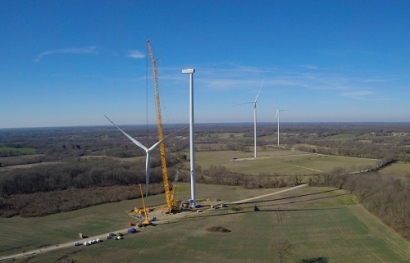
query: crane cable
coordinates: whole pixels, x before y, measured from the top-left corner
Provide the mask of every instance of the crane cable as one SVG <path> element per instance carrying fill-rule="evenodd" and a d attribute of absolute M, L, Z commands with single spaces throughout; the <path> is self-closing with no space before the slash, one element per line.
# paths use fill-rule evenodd
<path fill-rule="evenodd" d="M 148 112 L 148 56 L 146 56 L 146 84 L 145 82 L 146 90 L 146 121 L 146 136 L 148 139 L 148 127 L 149 123 Z M 148 46 L 146 49 L 147 55 L 148 53 Z"/>

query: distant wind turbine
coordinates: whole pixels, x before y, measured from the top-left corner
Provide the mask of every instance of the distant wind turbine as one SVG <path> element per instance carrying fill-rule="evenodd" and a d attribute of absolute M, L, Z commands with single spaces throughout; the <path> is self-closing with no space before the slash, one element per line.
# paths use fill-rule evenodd
<path fill-rule="evenodd" d="M 105 115 L 104 115 L 110 122 L 128 138 L 135 144 L 146 152 L 146 190 L 145 188 L 146 193 L 146 197 L 148 197 L 149 174 L 149 166 L 150 154 L 152 150 L 162 142 L 171 136 L 173 134 L 171 134 L 162 140 L 157 142 L 149 148 L 146 147 L 138 141 L 126 133 L 121 129 L 112 121 Z M 175 133 L 179 132 L 181 130 L 186 128 L 188 126 L 186 126 L 181 129 L 173 133 Z"/>
<path fill-rule="evenodd" d="M 262 83 L 261 87 L 254 101 L 242 103 L 238 105 L 247 104 L 253 104 L 254 106 L 254 158 L 257 158 L 257 143 L 256 145 L 257 131 L 256 125 L 257 123 L 257 114 L 256 110 L 258 103 L 257 103 L 261 90 L 263 83 Z"/>
<path fill-rule="evenodd" d="M 277 130 L 278 136 L 277 141 L 277 145 L 280 145 L 280 113 L 281 111 L 285 111 L 287 110 L 282 110 L 277 107 L 277 105 L 275 105 L 277 110 L 276 111 L 275 117 L 273 122 L 274 124 L 277 117 Z"/>

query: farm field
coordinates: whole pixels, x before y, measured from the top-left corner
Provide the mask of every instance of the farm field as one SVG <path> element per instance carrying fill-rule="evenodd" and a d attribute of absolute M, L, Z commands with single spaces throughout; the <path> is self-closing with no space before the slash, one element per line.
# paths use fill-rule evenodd
<path fill-rule="evenodd" d="M 11 166 L 9 165 L 16 166 L 22 164 L 30 163 L 31 164 L 35 164 L 39 163 L 41 159 L 44 155 L 42 154 L 33 154 L 29 155 L 25 155 L 6 157 L 0 157 L 0 163 L 2 164 L 1 168 L 5 168 L 5 166 Z"/>
<path fill-rule="evenodd" d="M 76 262 L 133 262 L 137 261 L 158 262 L 279 262 L 277 252 L 273 248 L 285 238 L 292 246 L 292 253 L 288 257 L 288 262 L 300 262 L 305 259 L 314 259 L 325 258 L 329 262 L 407 262 L 410 257 L 410 244 L 368 212 L 347 191 L 331 188 L 303 187 L 296 190 L 272 195 L 256 201 L 235 205 L 241 211 L 233 211 L 231 206 L 221 209 L 205 210 L 201 213 L 193 213 L 183 218 L 143 229 L 138 234 L 126 235 L 124 240 L 117 241 L 109 240 L 88 247 L 80 246 L 37 255 L 30 259 L 19 259 L 13 262 L 68 262 L 72 260 Z M 36 247 L 57 244 L 69 241 L 77 241 L 79 231 L 88 235 L 101 234 L 125 228 L 128 219 L 125 211 L 133 207 L 137 201 L 131 200 L 121 202 L 96 206 L 71 212 L 36 218 L 20 218 L 0 219 L 0 255 L 16 253 Z M 198 199 L 211 198 L 218 198 L 225 201 L 234 201 L 283 190 L 284 189 L 258 189 L 246 190 L 229 186 L 201 185 L 197 187 Z M 222 226 L 232 231 L 228 233 L 218 233 L 205 231 L 212 226 Z M 163 195 L 149 197 L 150 204 L 163 202 Z M 256 202 L 260 211 L 252 211 Z"/>
<path fill-rule="evenodd" d="M 17 156 L 18 155 L 26 155 L 35 154 L 37 150 L 33 148 L 25 147 L 0 147 L 0 154 L 3 153 L 12 153 L 12 154 Z"/>
<path fill-rule="evenodd" d="M 338 156 L 314 154 L 298 151 L 284 150 L 280 150 L 260 152 L 256 160 L 251 157 L 252 153 L 248 153 L 233 151 L 196 152 L 196 164 L 201 166 L 204 169 L 208 169 L 209 165 L 218 166 L 224 166 L 231 171 L 254 175 L 258 175 L 262 173 L 285 175 L 295 175 L 314 174 L 328 172 L 335 168 L 342 168 L 350 172 L 359 170 L 364 167 L 376 165 L 377 160 L 372 159 Z"/>
<path fill-rule="evenodd" d="M 308 153 L 300 151 L 296 151 L 280 149 L 259 152 L 256 161 L 253 157 L 253 153 L 249 153 L 236 151 L 204 151 L 196 153 L 196 164 L 201 166 L 204 169 L 208 169 L 210 165 L 217 166 L 225 166 L 229 171 L 253 175 L 258 175 L 262 173 L 284 175 L 308 175 L 329 172 L 335 168 L 343 168 L 349 172 L 357 171 L 364 167 L 376 165 L 377 161 L 373 159 L 326 155 Z M 82 159 L 108 158 L 122 162 L 129 162 L 144 161 L 145 157 L 118 158 L 114 157 L 98 156 L 88 156 L 80 158 Z M 16 165 L 0 168 L 1 169 L 28 168 L 36 166 L 52 165 L 58 162 L 43 162 L 37 163 L 21 165 Z M 28 156 L 22 156 L 18 157 L 3 157 L 3 164 L 13 159 L 18 159 L 35 158 Z M 400 166 L 404 168 L 396 168 L 402 171 L 408 166 Z M 188 155 L 190 153 L 183 153 Z"/>

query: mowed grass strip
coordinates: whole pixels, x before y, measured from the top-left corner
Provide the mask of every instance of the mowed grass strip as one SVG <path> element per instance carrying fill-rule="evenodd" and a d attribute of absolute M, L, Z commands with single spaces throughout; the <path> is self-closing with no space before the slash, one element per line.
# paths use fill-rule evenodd
<path fill-rule="evenodd" d="M 355 198 L 345 191 L 331 188 L 302 187 L 296 190 L 263 198 L 254 202 L 238 205 L 243 210 L 236 212 L 228 208 L 211 210 L 193 214 L 180 220 L 145 228 L 137 234 L 127 235 L 123 241 L 106 240 L 102 243 L 87 247 L 83 246 L 36 256 L 33 260 L 39 262 L 53 262 L 62 257 L 80 262 L 135 262 L 135 260 L 153 262 L 278 262 L 278 255 L 274 248 L 274 243 L 286 238 L 293 248 L 287 262 L 299 262 L 303 259 L 325 257 L 330 262 L 407 262 L 410 257 L 410 244 L 384 225 L 361 206 L 354 204 Z M 93 219 L 79 226 L 71 225 L 72 231 L 76 236 L 79 228 L 98 230 L 99 226 L 89 226 L 95 224 L 105 228 L 104 224 L 110 221 L 122 221 L 115 217 L 132 204 L 124 204 L 123 208 L 119 202 L 117 208 L 104 205 L 93 208 L 82 209 L 81 216 Z M 197 185 L 200 195 L 218 198 L 218 193 L 223 194 L 228 201 L 239 200 L 238 196 L 258 195 L 257 191 L 249 192 L 235 188 L 209 185 Z M 54 218 L 48 217 L 41 218 L 38 224 L 43 224 L 45 220 L 55 228 L 59 225 L 68 225 L 75 218 L 80 219 L 75 211 Z M 222 226 L 231 230 L 231 233 L 215 233 L 204 230 L 212 226 Z M 57 232 L 49 237 L 50 241 L 58 239 Z M 260 209 L 257 213 L 252 210 L 255 202 Z M 345 206 L 340 200 L 349 200 Z M 20 244 L 28 243 L 23 237 Z M 120 229 L 125 226 L 120 224 Z"/>

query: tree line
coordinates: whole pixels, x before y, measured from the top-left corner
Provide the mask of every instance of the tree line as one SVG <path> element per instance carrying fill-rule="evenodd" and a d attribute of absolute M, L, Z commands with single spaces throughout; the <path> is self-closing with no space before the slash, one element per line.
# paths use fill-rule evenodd
<path fill-rule="evenodd" d="M 145 184 L 145 159 L 135 162 L 121 162 L 108 158 L 90 158 L 88 159 L 79 159 L 75 161 L 65 162 L 49 165 L 42 165 L 25 169 L 15 169 L 5 170 L 0 177 L 0 197 L 7 197 L 14 194 L 27 194 L 41 192 L 59 191 L 74 188 L 78 189 L 96 187 L 103 187 L 119 185 L 128 185 Z M 160 168 L 160 157 L 154 155 L 151 161 L 150 178 L 150 182 L 155 183 L 162 182 L 162 172 Z M 169 166 L 174 166 L 177 162 L 176 158 L 171 157 L 167 159 Z"/>

